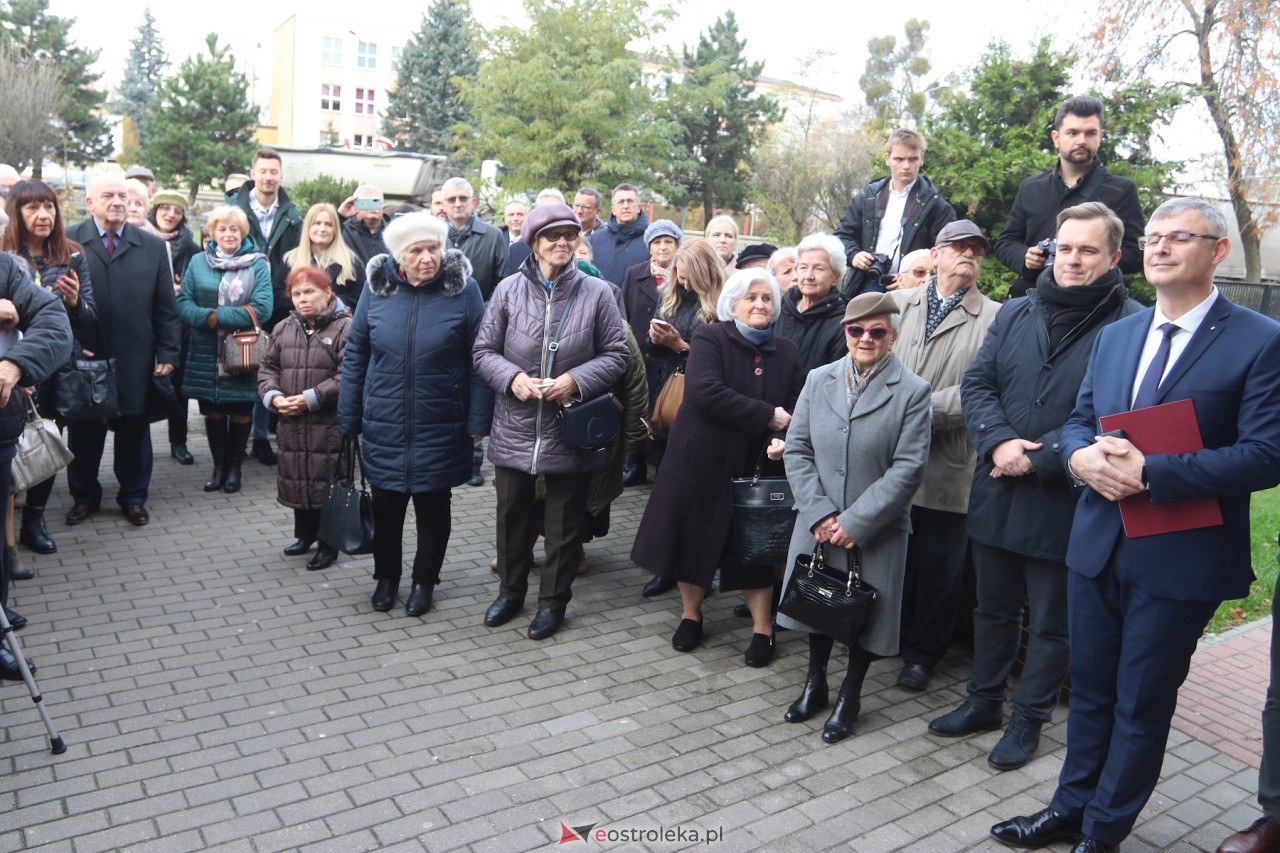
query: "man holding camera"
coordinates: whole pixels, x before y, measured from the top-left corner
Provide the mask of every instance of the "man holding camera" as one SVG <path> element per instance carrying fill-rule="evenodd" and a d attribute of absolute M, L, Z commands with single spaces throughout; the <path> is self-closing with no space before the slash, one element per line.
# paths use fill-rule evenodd
<path fill-rule="evenodd" d="M 886 290 L 879 278 L 897 273 L 903 256 L 916 250 L 932 248 L 942 227 L 956 219 L 955 209 L 940 196 L 930 180 L 919 174 L 926 148 L 924 137 L 916 131 L 898 128 L 891 135 L 887 144 L 885 161 L 891 175 L 871 182 L 851 200 L 835 233 L 844 245 L 850 271 L 842 289 L 847 299 L 862 292 Z"/>
<path fill-rule="evenodd" d="M 1028 178 L 1021 183 L 1004 229 L 996 241 L 994 251 L 1000 262 L 1020 276 L 1010 287 L 1009 297 L 1023 296 L 1035 283 L 1042 270 L 1052 264 L 1053 242 L 1057 214 L 1064 209 L 1090 201 L 1102 202 L 1118 216 L 1125 225 L 1119 264 L 1121 273 L 1127 275 L 1142 272 L 1143 258 L 1136 241 L 1143 232 L 1145 221 L 1134 182 L 1109 173 L 1097 157 L 1103 134 L 1103 102 L 1095 96 L 1076 96 L 1065 101 L 1056 114 L 1051 137 L 1060 157 L 1053 168 Z"/>

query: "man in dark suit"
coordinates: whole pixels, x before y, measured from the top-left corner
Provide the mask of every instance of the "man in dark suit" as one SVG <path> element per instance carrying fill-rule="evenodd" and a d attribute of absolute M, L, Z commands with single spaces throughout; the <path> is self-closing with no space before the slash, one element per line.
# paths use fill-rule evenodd
<path fill-rule="evenodd" d="M 1158 292 L 1156 306 L 1107 326 L 1100 332 L 1072 416 L 1063 430 L 1061 456 L 1081 491 L 1067 552 L 1072 696 L 1068 720 L 1068 748 L 1056 793 L 1046 810 L 993 825 L 992 836 L 1015 847 L 1038 847 L 1060 840 L 1076 840 L 1075 853 L 1114 851 L 1129 832 L 1156 785 L 1180 686 L 1204 627 L 1221 601 L 1246 596 L 1253 578 L 1250 556 L 1249 494 L 1280 484 L 1280 324 L 1230 302 L 1213 287 L 1213 272 L 1228 253 L 1227 220 L 1212 202 L 1186 198 L 1169 200 L 1154 213 L 1142 239 L 1145 275 Z M 1188 399 L 1193 402 L 1204 449 L 1189 454 L 1144 454 L 1122 436 L 1101 436 L 1098 417 Z M 1130 538 L 1122 527 L 1118 500 L 1145 492 L 1156 506 L 1194 499 L 1216 499 L 1221 509 L 1222 525 Z"/>
<path fill-rule="evenodd" d="M 68 237 L 84 246 L 98 308 L 99 324 L 93 351 L 95 358 L 114 358 L 120 416 L 109 422 L 115 434 L 114 472 L 120 485 L 116 500 L 127 520 L 137 527 L 150 521 L 145 507 L 152 470 L 152 449 L 146 405 L 152 378 L 169 375 L 179 356 L 179 328 L 173 284 L 163 241 L 126 223 L 127 193 L 123 179 L 116 176 L 99 176 L 90 181 L 85 192 L 91 217 L 68 230 Z M 66 474 L 74 503 L 65 520 L 70 526 L 83 522 L 99 509 L 103 491 L 97 476 L 109 424 L 101 421 L 72 421 L 68 427 L 68 444 L 75 456 Z"/>

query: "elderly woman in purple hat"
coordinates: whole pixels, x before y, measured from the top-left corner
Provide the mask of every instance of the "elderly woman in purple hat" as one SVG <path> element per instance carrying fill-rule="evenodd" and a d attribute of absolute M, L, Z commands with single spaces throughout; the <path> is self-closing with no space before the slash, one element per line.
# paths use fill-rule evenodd
<path fill-rule="evenodd" d="M 561 627 L 582 553 L 585 513 L 592 472 L 604 463 L 604 452 L 575 449 L 564 444 L 557 414 L 561 404 L 591 399 L 609 391 L 625 370 L 629 349 L 614 292 L 605 281 L 584 274 L 575 263 L 574 246 L 582 225 L 568 205 L 553 201 L 536 207 L 525 220 L 521 237 L 533 250 L 519 270 L 499 283 L 490 301 L 473 348 L 476 369 L 498 395 L 490 436 L 489 456 L 495 467 L 499 594 L 484 616 L 484 625 L 495 628 L 511 620 L 524 606 L 532 560 L 530 545 L 534 534 L 532 514 L 537 478 L 545 477 L 545 530 L 547 559 L 541 571 L 537 609 L 527 635 L 536 641 L 551 636 Z"/>

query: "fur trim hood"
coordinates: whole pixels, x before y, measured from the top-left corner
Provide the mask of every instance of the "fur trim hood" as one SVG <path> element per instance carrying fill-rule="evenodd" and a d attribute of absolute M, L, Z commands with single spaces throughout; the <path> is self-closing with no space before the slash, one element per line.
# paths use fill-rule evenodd
<path fill-rule="evenodd" d="M 443 262 L 441 270 L 436 277 L 425 284 L 438 286 L 444 296 L 453 296 L 462 292 L 472 272 L 471 263 L 461 251 L 456 249 L 446 249 L 443 254 Z M 379 254 L 370 259 L 366 267 L 366 275 L 369 289 L 374 296 L 383 297 L 390 296 L 401 285 L 407 286 L 406 280 L 401 277 L 394 260 L 389 254 Z"/>

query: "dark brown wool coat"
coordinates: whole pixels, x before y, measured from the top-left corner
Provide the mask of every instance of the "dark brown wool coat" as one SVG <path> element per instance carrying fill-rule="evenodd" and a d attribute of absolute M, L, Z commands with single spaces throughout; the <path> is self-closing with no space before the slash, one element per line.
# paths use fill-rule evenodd
<path fill-rule="evenodd" d="M 351 318 L 344 304 L 336 299 L 315 317 L 314 334 L 307 335 L 300 315 L 294 311 L 277 325 L 269 340 L 259 372 L 259 393 L 264 399 L 272 390 L 291 396 L 310 391 L 316 408 L 298 416 L 281 415 L 277 429 L 278 459 L 278 500 L 282 505 L 293 508 L 320 509 L 326 484 L 335 471 L 342 438 L 335 423 L 343 354 Z"/>
<path fill-rule="evenodd" d="M 701 325 L 693 334 L 687 367 L 684 401 L 670 433 L 669 443 L 635 539 L 631 560 L 656 575 L 709 588 L 717 568 L 721 568 L 721 590 L 760 588 L 774 583 L 771 566 L 742 566 L 733 530 L 729 479 L 749 475 L 769 438 L 782 435 L 768 428 L 776 406 L 792 412 L 805 378 L 795 344 L 776 335 L 758 348 L 740 335 L 732 321 Z"/>

